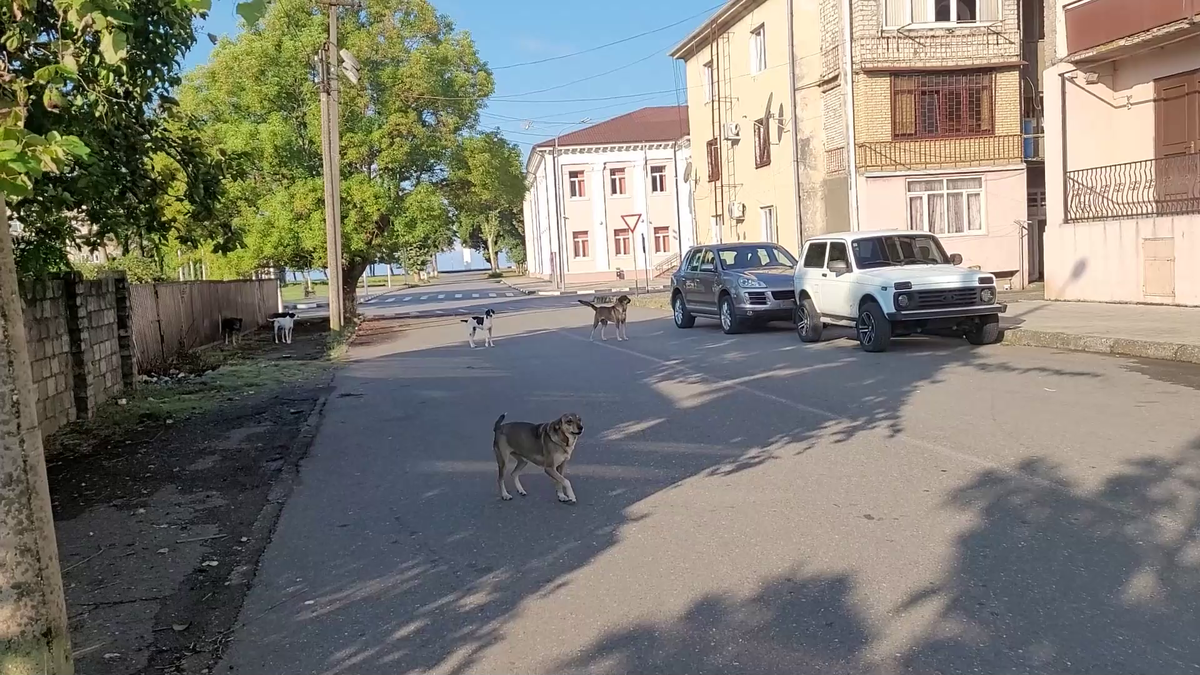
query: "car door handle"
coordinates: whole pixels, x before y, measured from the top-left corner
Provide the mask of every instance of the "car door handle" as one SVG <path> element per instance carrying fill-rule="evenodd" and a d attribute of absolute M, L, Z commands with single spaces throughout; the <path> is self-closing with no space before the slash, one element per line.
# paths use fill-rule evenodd
<path fill-rule="evenodd" d="M 821 276 L 824 277 L 828 277 L 828 274 L 826 273 L 822 273 Z"/>

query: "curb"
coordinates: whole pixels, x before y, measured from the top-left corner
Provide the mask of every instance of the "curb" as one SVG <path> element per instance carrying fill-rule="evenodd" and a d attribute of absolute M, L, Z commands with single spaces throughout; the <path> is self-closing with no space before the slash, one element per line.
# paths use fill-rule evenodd
<path fill-rule="evenodd" d="M 1003 344 L 1075 351 L 1200 364 L 1200 345 L 1122 338 L 1116 338 L 1016 328 L 1005 329 L 1002 340 Z"/>
<path fill-rule="evenodd" d="M 502 280 L 498 280 L 503 284 L 516 291 L 526 295 L 549 296 L 567 296 L 624 293 L 632 292 L 636 289 L 630 286 L 623 287 L 570 290 L 533 290 L 523 289 Z M 637 287 L 639 292 L 651 293 L 662 292 L 668 290 L 668 285 L 657 285 L 645 288 Z"/>

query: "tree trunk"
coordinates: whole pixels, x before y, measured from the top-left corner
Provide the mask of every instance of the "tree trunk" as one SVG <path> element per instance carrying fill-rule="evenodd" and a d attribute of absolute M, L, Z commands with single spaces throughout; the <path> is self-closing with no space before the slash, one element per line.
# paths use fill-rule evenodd
<path fill-rule="evenodd" d="M 0 485 L 4 485 L 4 499 L 0 501 L 0 532 L 4 532 L 4 555 L 0 555 L 0 597 L 4 598 L 0 621 L 0 673 L 19 675 L 70 675 L 74 672 L 68 632 L 68 624 L 44 456 L 36 408 L 37 395 L 32 376 L 12 244 L 4 198 L 0 193 L 0 367 Z"/>
<path fill-rule="evenodd" d="M 351 323 L 357 315 L 357 282 L 362 277 L 368 266 L 368 261 L 353 260 L 343 267 L 342 274 L 343 319 L 345 323 Z"/>
<path fill-rule="evenodd" d="M 489 255 L 489 259 L 491 266 L 491 272 L 498 272 L 499 270 L 495 238 L 489 238 L 487 242 Z"/>

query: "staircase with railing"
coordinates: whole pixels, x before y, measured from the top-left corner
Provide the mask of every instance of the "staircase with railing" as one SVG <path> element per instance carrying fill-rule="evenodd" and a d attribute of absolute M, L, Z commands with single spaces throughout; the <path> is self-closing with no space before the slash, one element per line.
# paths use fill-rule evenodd
<path fill-rule="evenodd" d="M 653 267 L 653 278 L 657 278 L 669 275 L 675 271 L 678 267 L 680 262 L 680 258 L 679 254 L 673 254 Z"/>

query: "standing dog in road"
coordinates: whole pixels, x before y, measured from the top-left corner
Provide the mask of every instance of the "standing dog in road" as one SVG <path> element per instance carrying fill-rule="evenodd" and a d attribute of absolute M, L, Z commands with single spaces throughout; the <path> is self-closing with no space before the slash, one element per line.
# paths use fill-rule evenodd
<path fill-rule="evenodd" d="M 283 338 L 283 342 L 287 344 L 291 344 L 296 314 L 290 312 L 273 315 L 270 319 L 273 324 L 274 342 L 279 344 L 281 333 Z"/>
<path fill-rule="evenodd" d="M 469 344 L 472 349 L 476 348 L 475 337 L 477 332 L 483 333 L 485 340 L 485 347 L 494 347 L 493 336 L 492 338 L 493 318 L 496 312 L 492 309 L 487 309 L 482 316 L 474 316 L 469 319 L 461 319 L 460 321 L 468 324 L 468 338 Z"/>
<path fill-rule="evenodd" d="M 628 340 L 626 324 L 627 316 L 627 309 L 632 300 L 627 295 L 619 296 L 613 305 L 603 305 L 599 306 L 579 298 L 578 302 L 593 309 L 594 313 L 593 325 L 590 340 L 594 340 L 596 326 L 601 325 L 601 335 L 602 341 L 606 341 L 605 331 L 610 322 L 616 326 L 617 340 Z"/>
<path fill-rule="evenodd" d="M 517 492 L 522 496 L 528 495 L 518 478 L 521 470 L 531 463 L 543 469 L 556 484 L 558 501 L 573 504 L 577 501 L 570 482 L 565 476 L 566 466 L 584 429 L 581 418 L 577 414 L 568 413 L 551 422 L 538 424 L 525 422 L 504 423 L 506 414 L 500 415 L 493 426 L 494 436 L 493 447 L 498 467 L 498 483 L 501 500 L 507 501 L 513 498 L 504 485 L 510 474 Z"/>

